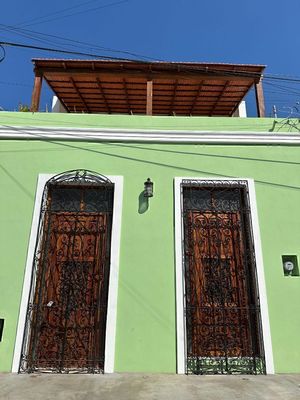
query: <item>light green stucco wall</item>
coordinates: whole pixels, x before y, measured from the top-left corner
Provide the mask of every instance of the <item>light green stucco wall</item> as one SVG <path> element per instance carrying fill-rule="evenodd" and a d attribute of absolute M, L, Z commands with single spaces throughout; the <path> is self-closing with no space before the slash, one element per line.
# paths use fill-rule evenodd
<path fill-rule="evenodd" d="M 160 116 L 130 115 L 86 114 L 50 113 L 0 112 L 0 125 L 27 126 L 63 127 L 88 128 L 136 129 L 169 130 L 185 130 L 189 131 L 193 130 L 212 131 L 220 130 L 225 131 L 244 131 L 267 132 L 299 132 L 299 123 L 298 119 L 289 119 L 255 118 L 198 117 L 176 117 Z"/>
<path fill-rule="evenodd" d="M 300 348 L 299 343 L 300 321 L 300 277 L 283 277 L 281 262 L 281 254 L 300 254 L 300 146 L 179 145 L 138 144 L 23 141 L 0 141 L 0 180 L 1 184 L 0 207 L 0 253 L 1 257 L 0 280 L 0 318 L 6 318 L 3 339 L 0 345 L 0 371 L 9 371 L 11 366 L 24 271 L 38 173 L 58 173 L 72 169 L 85 168 L 107 175 L 124 175 L 124 193 L 122 223 L 115 369 L 119 372 L 127 371 L 152 372 L 176 372 L 174 241 L 174 223 L 173 180 L 174 176 L 212 177 L 217 176 L 254 178 L 257 198 L 268 298 L 275 365 L 276 372 L 300 372 Z M 146 213 L 139 213 L 139 196 L 143 188 L 143 183 L 148 176 L 154 181 L 154 196 Z M 51 124 L 57 126 L 61 125 L 52 119 Z M 216 120 L 216 125 L 220 130 L 220 122 Z M 197 129 L 202 130 L 201 124 Z"/>

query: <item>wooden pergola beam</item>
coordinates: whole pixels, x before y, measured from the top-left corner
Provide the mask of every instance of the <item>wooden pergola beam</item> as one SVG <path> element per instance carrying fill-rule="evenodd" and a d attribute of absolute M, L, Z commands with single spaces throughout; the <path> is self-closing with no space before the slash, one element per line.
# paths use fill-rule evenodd
<path fill-rule="evenodd" d="M 173 110 L 176 97 L 176 95 L 178 84 L 178 80 L 176 80 L 174 85 L 174 89 L 172 99 L 170 105 L 170 113 L 171 115 L 173 111 L 174 114 L 174 110 Z"/>
<path fill-rule="evenodd" d="M 227 81 L 224 86 L 217 99 L 210 113 L 210 116 L 212 116 L 219 102 L 219 101 L 223 95 L 227 87 L 229 86 L 230 82 L 231 81 Z"/>
<path fill-rule="evenodd" d="M 128 113 L 130 114 L 131 113 L 131 109 L 130 105 L 128 92 L 127 87 L 126 80 L 124 77 L 123 82 L 123 84 L 125 95 L 126 100 L 128 109 Z"/>
<path fill-rule="evenodd" d="M 265 107 L 263 89 L 262 84 L 262 80 L 258 81 L 260 82 L 255 83 L 255 91 L 256 99 L 257 113 L 258 117 L 265 117 Z"/>
<path fill-rule="evenodd" d="M 47 75 L 49 78 L 54 75 L 64 76 L 65 75 L 80 76 L 90 78 L 91 74 L 100 78 L 122 78 L 126 77 L 135 78 L 144 78 L 148 80 L 159 79 L 187 80 L 188 81 L 192 80 L 199 81 L 203 80 L 226 81 L 229 79 L 232 81 L 243 81 L 246 85 L 251 83 L 252 85 L 254 78 L 237 74 L 230 76 L 222 74 L 198 73 L 192 72 L 184 73 L 180 73 L 176 71 L 153 71 L 151 72 L 123 70 L 125 71 L 104 69 L 91 70 L 93 68 L 68 68 L 67 72 L 64 69 L 56 67 L 36 67 L 37 71 L 44 75 Z"/>
<path fill-rule="evenodd" d="M 199 97 L 201 91 L 203 86 L 203 81 L 201 81 L 198 87 L 198 90 L 196 96 L 194 98 L 190 111 L 190 115 L 192 115 L 194 109 Z"/>
<path fill-rule="evenodd" d="M 152 115 L 153 109 L 153 81 L 151 80 L 147 80 L 147 88 L 146 105 L 146 115 Z"/>
<path fill-rule="evenodd" d="M 156 62 L 152 63 L 97 60 L 56 60 L 40 59 L 34 61 L 37 84 L 34 93 L 33 105 L 35 110 L 38 102 L 38 76 L 43 76 L 58 97 L 64 100 L 69 110 L 82 110 L 86 112 L 94 112 L 94 104 L 98 102 L 101 106 L 103 111 L 111 114 L 120 112 L 118 106 L 122 104 L 122 113 L 138 112 L 142 107 L 147 115 L 154 115 L 162 113 L 168 115 L 175 111 L 179 113 L 183 105 L 186 115 L 198 115 L 201 111 L 201 107 L 205 106 L 208 115 L 215 115 L 220 113 L 222 108 L 228 105 L 228 116 L 232 115 L 232 111 L 245 96 L 251 87 L 256 84 L 258 111 L 260 116 L 264 116 L 263 97 L 260 81 L 264 67 L 259 65 L 217 64 L 197 63 L 178 63 Z M 228 90 L 224 90 L 228 82 L 230 82 Z"/>
<path fill-rule="evenodd" d="M 34 85 L 32 94 L 30 111 L 33 112 L 38 112 L 40 103 L 41 89 L 42 87 L 43 75 L 36 71 L 35 74 Z"/>
<path fill-rule="evenodd" d="M 72 83 L 73 87 L 81 100 L 87 112 L 90 113 L 90 112 L 89 108 L 80 92 L 74 81 L 72 77 L 70 77 L 70 82 Z"/>
<path fill-rule="evenodd" d="M 108 113 L 110 114 L 111 113 L 111 109 L 110 108 L 105 94 L 100 80 L 97 76 L 96 80 L 98 87 L 100 91 L 100 93 L 105 103 L 106 108 Z"/>

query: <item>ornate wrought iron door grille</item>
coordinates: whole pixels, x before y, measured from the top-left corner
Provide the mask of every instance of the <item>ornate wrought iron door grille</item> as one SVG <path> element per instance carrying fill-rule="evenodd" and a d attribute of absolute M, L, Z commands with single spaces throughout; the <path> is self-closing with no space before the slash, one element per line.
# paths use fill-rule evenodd
<path fill-rule="evenodd" d="M 186 373 L 191 374 L 265 374 L 265 365 L 255 259 L 247 181 L 211 181 L 183 180 L 181 187 L 182 191 L 184 235 L 185 314 L 186 322 Z"/>
<path fill-rule="evenodd" d="M 89 373 L 104 373 L 105 340 L 110 254 L 111 231 L 112 221 L 114 186 L 106 177 L 79 169 L 59 175 L 47 182 L 44 192 L 40 218 L 39 233 L 34 260 L 31 293 L 28 308 L 20 367 L 20 372 Z"/>

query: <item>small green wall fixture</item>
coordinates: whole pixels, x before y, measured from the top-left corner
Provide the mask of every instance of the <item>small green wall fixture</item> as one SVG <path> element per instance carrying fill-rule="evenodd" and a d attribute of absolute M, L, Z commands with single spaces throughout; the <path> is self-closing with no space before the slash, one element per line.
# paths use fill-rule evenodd
<path fill-rule="evenodd" d="M 298 267 L 297 256 L 295 255 L 283 255 L 282 258 L 282 262 L 283 266 L 284 276 L 299 276 L 299 271 Z"/>

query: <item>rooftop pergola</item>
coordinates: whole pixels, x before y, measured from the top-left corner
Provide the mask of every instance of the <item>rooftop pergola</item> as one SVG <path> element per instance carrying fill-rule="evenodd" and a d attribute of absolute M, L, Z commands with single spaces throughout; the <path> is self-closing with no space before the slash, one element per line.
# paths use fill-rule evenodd
<path fill-rule="evenodd" d="M 122 114 L 167 115 L 190 116 L 232 116 L 247 93 L 254 85 L 256 94 L 257 112 L 259 117 L 264 117 L 265 111 L 262 84 L 262 74 L 265 66 L 260 65 L 206 63 L 149 62 L 129 61 L 46 59 L 33 59 L 35 78 L 32 96 L 31 111 L 38 111 L 43 78 L 45 80 L 68 112 Z"/>

